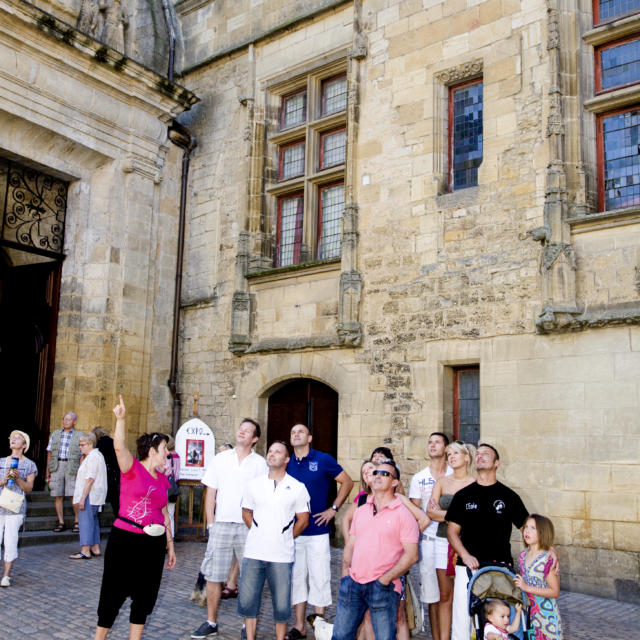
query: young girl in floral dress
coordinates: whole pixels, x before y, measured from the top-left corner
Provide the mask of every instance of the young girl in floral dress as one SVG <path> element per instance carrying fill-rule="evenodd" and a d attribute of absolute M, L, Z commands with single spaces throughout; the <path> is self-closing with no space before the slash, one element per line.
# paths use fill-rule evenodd
<path fill-rule="evenodd" d="M 558 575 L 552 569 L 554 559 L 549 552 L 553 544 L 554 530 L 552 522 L 546 517 L 536 514 L 531 514 L 526 521 L 522 531 L 526 548 L 520 555 L 517 562 L 518 574 L 515 580 L 515 585 L 528 595 L 529 605 L 529 640 L 562 640 L 563 636 L 560 617 L 556 599 L 559 594 L 560 588 Z"/>

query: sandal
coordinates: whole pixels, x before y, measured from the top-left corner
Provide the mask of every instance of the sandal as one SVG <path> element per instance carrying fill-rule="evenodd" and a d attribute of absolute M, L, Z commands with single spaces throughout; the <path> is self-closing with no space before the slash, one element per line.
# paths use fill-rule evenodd
<path fill-rule="evenodd" d="M 75 533 L 80 533 L 79 526 L 78 522 L 75 522 L 73 526 L 72 532 Z"/>
<path fill-rule="evenodd" d="M 234 588 L 230 588 L 226 585 L 225 585 L 221 592 L 221 599 L 225 599 L 236 598 L 238 597 L 238 587 Z"/>
<path fill-rule="evenodd" d="M 63 531 L 65 530 L 65 526 L 64 523 L 58 523 L 54 529 L 53 530 L 53 531 L 58 533 Z"/>
<path fill-rule="evenodd" d="M 305 633 L 304 636 L 296 627 L 292 627 L 289 631 L 285 637 L 286 640 L 298 640 L 303 639 L 307 637 Z"/>
<path fill-rule="evenodd" d="M 99 557 L 103 554 L 101 553 L 95 553 L 94 551 L 90 550 L 90 553 L 92 557 Z"/>
<path fill-rule="evenodd" d="M 82 553 L 83 552 L 78 552 L 78 553 L 70 555 L 69 558 L 75 560 L 86 560 L 90 559 L 90 556 L 88 556 Z"/>

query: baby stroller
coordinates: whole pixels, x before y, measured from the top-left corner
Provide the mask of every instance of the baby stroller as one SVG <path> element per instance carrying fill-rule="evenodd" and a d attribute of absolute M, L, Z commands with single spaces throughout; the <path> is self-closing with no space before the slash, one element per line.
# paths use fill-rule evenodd
<path fill-rule="evenodd" d="M 468 585 L 468 606 L 469 614 L 473 620 L 477 640 L 484 640 L 484 628 L 486 620 L 484 614 L 484 604 L 486 600 L 499 599 L 507 603 L 510 609 L 510 622 L 513 621 L 516 611 L 514 605 L 518 603 L 522 604 L 523 614 L 520 625 L 516 632 L 510 635 L 511 639 L 526 640 L 527 636 L 527 619 L 526 610 L 528 601 L 526 595 L 521 590 L 517 588 L 514 581 L 516 576 L 509 565 L 501 563 L 487 565 L 481 564 L 480 568 L 470 577 Z"/>

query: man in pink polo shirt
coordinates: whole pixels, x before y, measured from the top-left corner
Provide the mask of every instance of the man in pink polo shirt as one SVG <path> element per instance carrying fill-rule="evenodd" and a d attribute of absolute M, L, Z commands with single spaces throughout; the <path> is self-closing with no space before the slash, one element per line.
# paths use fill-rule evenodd
<path fill-rule="evenodd" d="M 356 510 L 343 554 L 341 579 L 332 640 L 353 640 L 366 611 L 370 610 L 376 640 L 396 640 L 396 612 L 401 590 L 401 578 L 418 559 L 419 528 L 414 517 L 395 495 L 395 489 L 399 483 L 400 472 L 394 461 L 386 459 L 379 462 L 373 472 L 373 493 L 366 503 Z"/>

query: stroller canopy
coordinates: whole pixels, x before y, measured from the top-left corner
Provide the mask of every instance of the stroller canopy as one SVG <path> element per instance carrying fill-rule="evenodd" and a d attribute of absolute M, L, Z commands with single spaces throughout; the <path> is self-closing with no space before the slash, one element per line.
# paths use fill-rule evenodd
<path fill-rule="evenodd" d="M 515 575 L 506 568 L 492 566 L 483 568 L 476 572 L 471 579 L 469 585 L 469 598 L 472 594 L 484 602 L 488 598 L 496 598 L 506 601 L 512 605 L 519 603 L 525 607 L 526 603 L 523 592 L 517 588 L 514 581 Z"/>

